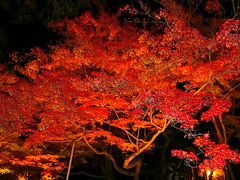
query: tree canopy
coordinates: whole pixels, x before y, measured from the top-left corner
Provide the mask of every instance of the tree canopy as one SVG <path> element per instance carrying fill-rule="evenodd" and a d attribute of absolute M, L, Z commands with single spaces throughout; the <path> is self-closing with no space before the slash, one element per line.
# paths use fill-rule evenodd
<path fill-rule="evenodd" d="M 41 174 L 31 174 L 31 177 L 58 179 L 61 172 L 67 168 L 68 163 L 65 158 L 69 156 L 61 152 L 62 144 L 74 145 L 78 143 L 77 148 L 83 148 L 110 159 L 115 169 L 124 175 L 133 176 L 135 180 L 139 179 L 139 175 L 142 163 L 140 156 L 144 152 L 153 150 L 155 146 L 154 141 L 171 126 L 185 133 L 185 137 L 192 140 L 194 147 L 191 151 L 175 149 L 171 151 L 172 155 L 183 159 L 189 167 L 212 172 L 223 171 L 228 162 L 240 163 L 240 154 L 228 145 L 228 135 L 226 127 L 229 116 L 223 116 L 231 109 L 233 100 L 239 99 L 239 88 L 240 58 L 240 37 L 239 32 L 240 20 L 232 18 L 223 20 L 219 29 L 213 35 L 207 35 L 201 32 L 191 24 L 192 14 L 184 9 L 183 5 L 176 1 L 166 1 L 161 1 L 162 8 L 154 11 L 149 10 L 146 5 L 140 3 L 140 10 L 129 5 L 122 7 L 118 13 L 110 15 L 102 11 L 97 17 L 88 12 L 74 19 L 67 19 L 48 25 L 54 30 L 61 34 L 64 38 L 55 45 L 50 45 L 47 50 L 35 47 L 24 55 L 17 52 L 11 54 L 11 62 L 1 65 L 0 72 L 0 124 L 2 139 L 0 144 L 3 150 L 0 154 L 1 174 L 7 174 L 13 172 L 16 167 L 38 169 Z M 208 13 L 220 11 L 221 4 L 217 1 L 207 1 L 205 8 Z M 212 133 L 198 128 L 203 125 L 207 126 L 212 123 L 215 129 Z M 122 152 L 122 159 L 115 155 Z M 141 22 L 141 26 L 133 25 L 137 22 Z M 57 151 L 48 150 L 54 146 Z M 113 152 L 108 151 L 111 146 Z"/>

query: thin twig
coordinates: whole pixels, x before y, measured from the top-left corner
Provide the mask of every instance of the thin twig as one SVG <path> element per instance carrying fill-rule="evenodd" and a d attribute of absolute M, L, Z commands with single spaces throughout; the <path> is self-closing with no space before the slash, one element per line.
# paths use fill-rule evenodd
<path fill-rule="evenodd" d="M 212 123 L 213 122 L 217 135 L 218 138 L 220 143 L 223 143 L 224 141 L 219 128 L 215 118 L 214 116 L 212 119 Z"/>
<path fill-rule="evenodd" d="M 71 152 L 70 158 L 69 161 L 68 169 L 66 179 L 67 180 L 69 179 L 70 173 L 72 162 L 74 151 L 75 145 L 75 141 L 73 141 Z"/>
<path fill-rule="evenodd" d="M 240 72 L 240 70 L 227 70 L 223 72 L 212 76 L 213 77 L 210 77 L 208 81 L 203 84 L 194 94 L 195 95 L 199 93 L 202 89 L 212 81 L 219 77 L 219 76 L 229 73 L 233 73 Z"/>
<path fill-rule="evenodd" d="M 227 143 L 226 131 L 225 127 L 223 123 L 223 120 L 221 115 L 219 115 L 219 118 L 220 122 L 223 132 L 224 139 L 224 143 Z"/>
<path fill-rule="evenodd" d="M 80 172 L 70 173 L 73 175 L 77 175 L 81 174 L 91 177 L 96 178 L 100 178 L 98 179 L 102 178 L 106 178 L 106 176 L 95 175 L 82 171 Z"/>
<path fill-rule="evenodd" d="M 224 99 L 227 95 L 228 97 L 228 94 L 229 94 L 233 91 L 238 87 L 240 86 L 240 83 L 234 87 L 233 88 L 229 90 L 227 94 L 224 95 Z"/>
<path fill-rule="evenodd" d="M 130 137 L 131 137 L 137 141 L 137 140 L 142 142 L 145 143 L 147 142 L 143 141 L 145 140 L 139 139 L 132 134 L 128 131 L 119 127 L 112 125 L 112 124 L 105 121 L 104 123 L 109 124 L 107 125 L 112 126 L 122 130 L 126 133 L 130 142 L 130 143 L 134 144 Z"/>

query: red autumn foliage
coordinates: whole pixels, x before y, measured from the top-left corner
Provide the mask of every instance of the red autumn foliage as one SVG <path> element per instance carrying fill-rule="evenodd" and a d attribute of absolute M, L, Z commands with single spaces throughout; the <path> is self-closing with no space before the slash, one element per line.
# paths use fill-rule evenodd
<path fill-rule="evenodd" d="M 184 131 L 192 131 L 197 124 L 229 111 L 231 104 L 230 100 L 224 95 L 225 91 L 221 87 L 228 87 L 228 83 L 239 80 L 238 76 L 240 71 L 239 46 L 240 38 L 239 33 L 235 32 L 239 27 L 239 20 L 227 20 L 216 35 L 210 38 L 205 37 L 196 29 L 190 26 L 186 19 L 190 16 L 174 1 L 163 1 L 169 5 L 169 9 L 164 9 L 153 15 L 156 20 L 160 21 L 165 25 L 158 27 L 163 33 L 158 33 L 138 28 L 126 22 L 121 23 L 117 20 L 118 14 L 110 16 L 104 13 L 95 18 L 88 12 L 77 18 L 70 20 L 64 20 L 51 26 L 65 37 L 59 44 L 50 46 L 48 52 L 38 48 L 34 48 L 22 58 L 16 53 L 12 55 L 14 70 L 26 78 L 21 78 L 4 71 L 0 73 L 8 78 L 0 78 L 0 123 L 3 130 L 16 132 L 20 135 L 27 134 L 22 146 L 26 148 L 40 145 L 47 142 L 76 141 L 82 140 L 96 153 L 105 155 L 115 162 L 113 156 L 104 151 L 109 146 L 113 146 L 125 153 L 123 168 L 128 169 L 140 165 L 132 162 L 138 155 L 154 146 L 153 142 L 159 134 L 164 132 L 169 125 L 181 128 Z M 230 150 L 227 144 L 217 144 L 204 137 L 197 136 L 193 144 L 203 149 L 206 158 L 199 164 L 198 168 L 223 168 L 226 164 L 226 159 L 239 164 L 239 155 L 236 151 Z M 200 160 L 194 153 L 177 150 L 173 150 L 172 155 L 192 161 Z M 20 66 L 22 60 L 30 57 L 34 60 Z M 180 82 L 185 83 L 183 91 L 175 86 Z M 134 14 L 138 12 L 127 7 L 122 9 Z M 196 117 L 201 113 L 201 118 Z M 177 7 L 178 11 L 172 11 Z"/>
<path fill-rule="evenodd" d="M 188 152 L 181 150 L 173 150 L 171 151 L 172 155 L 173 156 L 177 156 L 179 158 L 187 159 L 189 161 L 197 161 L 200 159 L 192 152 L 188 153 Z"/>
<path fill-rule="evenodd" d="M 193 144 L 201 149 L 204 154 L 204 158 L 200 163 L 198 156 L 197 156 L 192 152 L 188 152 L 180 150 L 173 150 L 171 151 L 172 155 L 180 158 L 185 160 L 189 164 L 191 163 L 188 161 L 195 161 L 196 164 L 198 164 L 198 168 L 211 170 L 213 171 L 217 169 L 222 169 L 226 166 L 227 162 L 238 163 L 240 162 L 240 155 L 237 151 L 231 150 L 230 150 L 228 145 L 226 144 L 215 144 L 217 143 L 211 141 L 208 137 L 204 136 L 199 136 L 194 140 Z"/>
<path fill-rule="evenodd" d="M 221 4 L 217 1 L 219 0 L 208 0 L 205 5 L 205 9 L 208 13 L 212 13 L 216 11 L 220 11 L 221 7 Z"/>
<path fill-rule="evenodd" d="M 201 120 L 209 120 L 214 116 L 218 116 L 224 113 L 224 112 L 228 112 L 228 111 L 232 105 L 232 104 L 229 100 L 220 98 L 212 100 L 211 105 L 211 106 L 208 111 L 202 113 Z"/>

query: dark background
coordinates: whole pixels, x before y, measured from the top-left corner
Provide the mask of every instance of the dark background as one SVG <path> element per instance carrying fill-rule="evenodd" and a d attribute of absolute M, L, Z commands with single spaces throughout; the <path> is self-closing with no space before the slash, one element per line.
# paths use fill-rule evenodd
<path fill-rule="evenodd" d="M 57 34 L 53 32 L 48 28 L 48 24 L 66 18 L 73 18 L 80 15 L 84 12 L 88 10 L 96 14 L 101 9 L 113 14 L 115 12 L 126 3 L 133 5 L 137 8 L 139 7 L 139 0 L 0 0 L 0 62 L 7 62 L 9 59 L 8 54 L 14 51 L 26 51 L 30 48 L 36 46 L 45 47 L 49 44 L 54 43 L 60 38 Z M 231 0 L 224 0 L 218 1 L 221 3 L 223 10 L 222 14 L 213 13 L 213 14 L 206 13 L 204 6 L 207 0 L 196 1 L 190 0 L 176 0 L 180 3 L 190 12 L 194 11 L 193 18 L 200 14 L 204 17 L 200 22 L 194 22 L 197 28 L 207 35 L 210 31 L 214 31 L 216 29 L 211 21 L 214 18 L 228 18 L 233 17 L 233 10 Z M 145 3 L 152 9 L 158 9 L 161 5 L 158 0 L 141 0 Z M 200 2 L 196 8 L 196 2 Z M 219 26 L 220 22 L 215 26 Z"/>
<path fill-rule="evenodd" d="M 54 22 L 58 21 L 65 18 L 73 18 L 80 15 L 84 12 L 88 10 L 94 13 L 98 13 L 99 9 L 104 9 L 109 12 L 116 12 L 118 8 L 127 3 L 126 0 L 117 1 L 113 0 L 106 1 L 108 0 L 0 0 L 0 62 L 7 62 L 9 59 L 8 54 L 14 51 L 26 51 L 30 48 L 36 46 L 45 47 L 49 44 L 55 43 L 60 38 L 57 34 L 53 32 L 48 28 L 48 24 Z"/>

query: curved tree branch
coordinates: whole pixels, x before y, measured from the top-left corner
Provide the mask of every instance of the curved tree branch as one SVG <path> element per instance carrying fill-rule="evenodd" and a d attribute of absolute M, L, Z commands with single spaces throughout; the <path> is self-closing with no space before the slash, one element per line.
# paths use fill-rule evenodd
<path fill-rule="evenodd" d="M 165 123 L 162 129 L 157 131 L 147 143 L 148 144 L 146 144 L 141 148 L 137 151 L 129 156 L 124 162 L 124 163 L 123 167 L 127 169 L 130 169 L 134 167 L 134 166 L 131 165 L 132 160 L 134 159 L 146 149 L 150 146 L 160 133 L 164 132 L 164 131 L 166 128 L 170 123 L 171 122 L 166 119 L 165 120 Z"/>
<path fill-rule="evenodd" d="M 114 167 L 118 172 L 128 176 L 134 176 L 135 173 L 134 172 L 130 172 L 119 167 L 118 166 L 114 157 L 110 154 L 104 151 L 99 151 L 92 146 L 87 140 L 84 136 L 83 138 L 85 142 L 91 150 L 95 153 L 99 155 L 103 155 L 110 159 L 112 162 Z"/>

